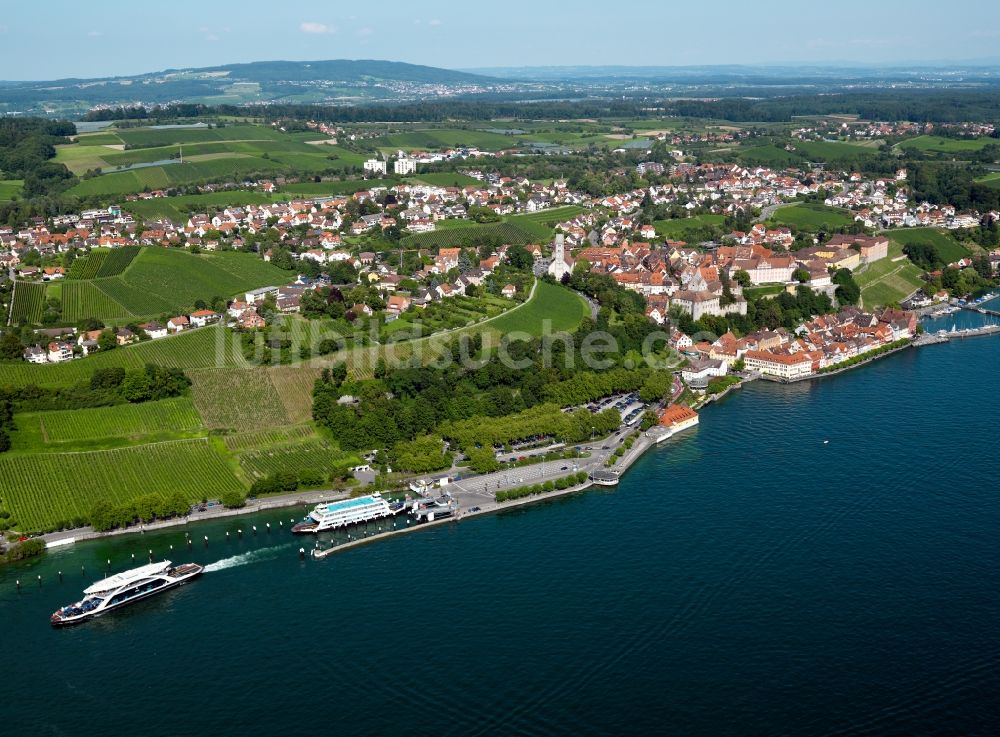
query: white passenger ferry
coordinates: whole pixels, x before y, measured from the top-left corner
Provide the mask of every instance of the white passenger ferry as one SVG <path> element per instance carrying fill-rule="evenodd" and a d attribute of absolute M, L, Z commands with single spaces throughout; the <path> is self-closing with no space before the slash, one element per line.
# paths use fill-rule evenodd
<path fill-rule="evenodd" d="M 316 533 L 392 516 L 403 510 L 403 504 L 398 502 L 390 503 L 376 493 L 371 495 L 336 502 L 319 504 L 303 520 L 292 528 L 293 533 L 301 534 Z"/>
<path fill-rule="evenodd" d="M 189 563 L 174 567 L 170 561 L 162 561 L 120 573 L 97 582 L 83 591 L 85 598 L 78 602 L 61 608 L 51 615 L 50 621 L 53 626 L 64 626 L 78 623 L 175 587 L 180 585 L 202 573 L 205 567 L 195 563 Z"/>

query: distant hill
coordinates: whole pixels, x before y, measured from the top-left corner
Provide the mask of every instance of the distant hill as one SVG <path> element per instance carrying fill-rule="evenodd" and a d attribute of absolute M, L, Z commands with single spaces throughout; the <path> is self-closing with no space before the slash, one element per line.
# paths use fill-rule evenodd
<path fill-rule="evenodd" d="M 73 78 L 28 82 L 0 81 L 0 113 L 27 113 L 76 116 L 97 105 L 159 104 L 179 101 L 212 104 L 228 103 L 232 104 L 268 102 L 349 104 L 375 101 L 417 100 L 439 96 L 440 87 L 451 87 L 457 91 L 487 91 L 500 81 L 494 77 L 400 62 L 376 60 L 325 60 L 321 61 L 266 61 L 210 67 L 173 69 L 131 76 L 90 79 Z"/>

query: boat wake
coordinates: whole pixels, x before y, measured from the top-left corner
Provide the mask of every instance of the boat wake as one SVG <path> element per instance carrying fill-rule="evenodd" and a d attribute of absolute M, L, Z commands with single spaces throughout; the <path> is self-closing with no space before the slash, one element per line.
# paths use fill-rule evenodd
<path fill-rule="evenodd" d="M 206 566 L 204 572 L 213 572 L 241 566 L 272 559 L 279 557 L 278 551 L 286 550 L 295 546 L 291 545 L 280 545 L 247 552 L 219 560 Z"/>

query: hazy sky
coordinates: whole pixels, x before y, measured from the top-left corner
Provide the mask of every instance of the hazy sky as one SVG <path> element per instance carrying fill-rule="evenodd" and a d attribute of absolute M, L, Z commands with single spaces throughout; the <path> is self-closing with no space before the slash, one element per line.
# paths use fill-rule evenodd
<path fill-rule="evenodd" d="M 259 60 L 307 60 L 349 58 L 387 59 L 452 68 L 536 65 L 662 65 L 850 61 L 879 63 L 1000 58 L 1000 8 L 995 0 L 957 0 L 945 3 L 920 0 L 898 3 L 846 0 L 820 5 L 806 0 L 735 0 L 610 3 L 605 0 L 568 0 L 525 3 L 462 3 L 449 0 L 296 3 L 254 0 L 176 0 L 142 2 L 138 0 L 42 1 L 7 0 L 0 16 L 0 79 L 42 79 L 105 76 Z"/>

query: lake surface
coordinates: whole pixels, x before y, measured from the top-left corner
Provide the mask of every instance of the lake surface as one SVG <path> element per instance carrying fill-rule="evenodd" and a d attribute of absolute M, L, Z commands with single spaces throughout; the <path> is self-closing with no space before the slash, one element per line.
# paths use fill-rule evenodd
<path fill-rule="evenodd" d="M 700 427 L 648 453 L 614 489 L 593 491 L 463 523 L 430 529 L 314 561 L 300 561 L 286 526 L 301 510 L 190 525 L 194 544 L 188 553 L 183 529 L 76 545 L 26 565 L 0 568 L 0 628 L 6 661 L 0 722 L 17 734 L 270 735 L 584 735 L 623 734 L 746 735 L 996 735 L 1000 706 L 1000 485 L 996 468 L 1000 396 L 996 390 L 1000 338 L 989 336 L 907 351 L 844 375 L 783 387 L 759 381 L 702 412 Z M 47 615 L 105 572 L 145 562 L 150 548 L 158 558 L 222 563 L 191 585 L 71 630 L 50 630 Z"/>

